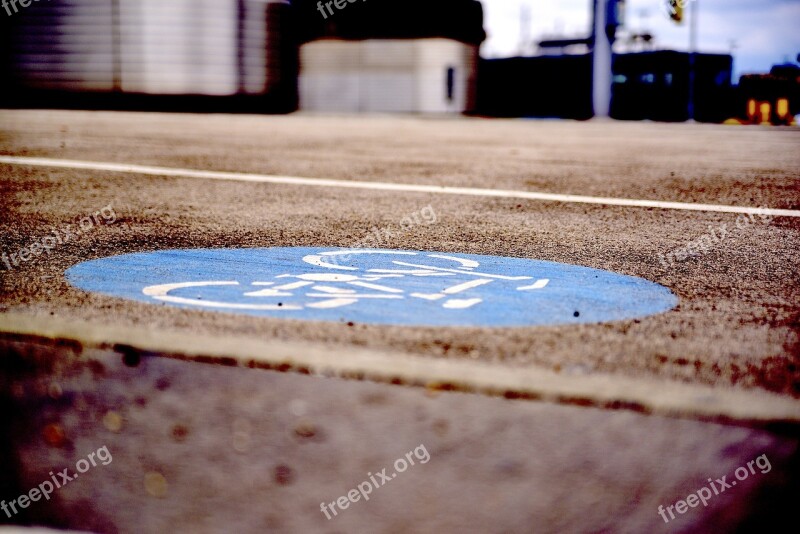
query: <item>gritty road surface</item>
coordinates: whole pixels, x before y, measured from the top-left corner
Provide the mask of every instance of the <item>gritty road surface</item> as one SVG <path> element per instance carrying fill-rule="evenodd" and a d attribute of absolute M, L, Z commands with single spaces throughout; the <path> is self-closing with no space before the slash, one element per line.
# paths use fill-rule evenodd
<path fill-rule="evenodd" d="M 104 445 L 115 459 L 16 515 L 0 520 L 108 532 L 183 530 L 443 532 L 743 532 L 790 518 L 791 495 L 797 495 L 800 379 L 800 130 L 616 122 L 494 121 L 461 118 L 308 116 L 259 117 L 0 110 L 0 253 L 13 254 L 108 207 L 114 213 L 48 251 L 0 268 L 0 340 L 4 446 L 13 468 L 0 496 L 8 501 Z M 288 247 L 351 248 L 362 244 L 379 230 L 371 248 L 501 256 L 567 263 L 638 277 L 667 287 L 679 301 L 670 311 L 623 321 L 514 328 L 397 326 L 343 321 L 321 322 L 262 317 L 138 302 L 80 290 L 65 280 L 65 270 L 87 260 L 155 250 Z M 329 521 L 319 509 L 423 443 L 431 456 Z M 719 496 L 666 522 L 656 512 L 703 487 L 761 455 L 770 458 L 769 472 L 756 471 Z M 603 197 L 601 204 L 416 189 L 419 185 Z M 192 176 L 190 170 L 353 182 L 353 187 Z M 626 199 L 723 206 L 722 210 L 625 206 Z M 164 167 L 181 172 L 120 172 L 109 164 L 88 170 L 76 162 Z M 436 216 L 410 226 L 401 221 L 425 209 Z M 783 210 L 780 215 L 735 213 L 741 207 Z M 689 258 L 681 251 L 704 238 L 710 245 Z M 407 184 L 406 190 L 376 189 L 378 183 Z"/>

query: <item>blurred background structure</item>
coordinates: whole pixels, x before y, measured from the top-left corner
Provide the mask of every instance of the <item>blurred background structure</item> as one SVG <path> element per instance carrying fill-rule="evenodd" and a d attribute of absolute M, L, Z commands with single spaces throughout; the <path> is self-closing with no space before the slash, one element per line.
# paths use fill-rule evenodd
<path fill-rule="evenodd" d="M 475 110 L 477 64 L 480 45 L 485 38 L 482 5 L 476 0 L 383 0 L 379 2 L 342 2 L 349 7 L 322 18 L 318 0 L 296 0 L 300 49 L 301 72 L 299 80 L 300 102 L 303 109 L 314 111 L 357 112 L 469 112 Z"/>
<path fill-rule="evenodd" d="M 7 99 L 19 106 L 38 106 L 127 109 L 241 110 L 255 112 L 287 112 L 296 109 L 297 46 L 291 36 L 291 5 L 278 0 L 52 0 L 33 4 L 2 20 L 9 27 L 3 43 Z"/>
<path fill-rule="evenodd" d="M 583 35 L 557 35 L 533 43 L 525 21 L 537 15 L 528 7 L 521 14 L 519 57 L 484 59 L 478 53 L 485 38 L 483 5 L 477 0 L 382 0 L 378 2 L 291 0 L 52 0 L 33 3 L 8 15 L 0 11 L 2 105 L 6 107 L 46 107 L 283 113 L 295 111 L 349 112 L 467 113 L 487 116 L 587 119 L 598 114 L 629 120 L 726 122 L 789 124 L 800 111 L 800 67 L 792 63 L 776 66 L 770 74 L 744 76 L 739 84 L 734 84 L 732 55 L 658 49 L 654 34 L 626 29 L 625 4 L 623 0 L 587 0 L 588 7 L 600 12 L 599 22 Z M 684 24 L 683 7 L 673 18 Z"/>

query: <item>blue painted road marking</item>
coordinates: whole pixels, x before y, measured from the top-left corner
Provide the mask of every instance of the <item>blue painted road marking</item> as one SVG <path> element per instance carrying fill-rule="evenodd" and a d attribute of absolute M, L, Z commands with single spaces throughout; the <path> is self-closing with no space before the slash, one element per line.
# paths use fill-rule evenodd
<path fill-rule="evenodd" d="M 608 322 L 637 318 L 667 311 L 677 306 L 678 300 L 667 288 L 643 279 L 580 266 L 527 259 L 477 255 L 391 250 L 319 248 L 269 248 L 261 249 L 218 249 L 170 250 L 117 256 L 81 263 L 69 269 L 65 275 L 71 284 L 84 290 L 148 303 L 286 319 L 414 326 L 466 326 L 511 327 Z"/>

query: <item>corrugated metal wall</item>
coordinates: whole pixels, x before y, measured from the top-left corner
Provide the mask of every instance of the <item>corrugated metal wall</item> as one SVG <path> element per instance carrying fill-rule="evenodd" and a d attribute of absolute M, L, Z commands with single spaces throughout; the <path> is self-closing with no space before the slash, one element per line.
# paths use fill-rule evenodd
<path fill-rule="evenodd" d="M 121 44 L 120 49 L 121 75 L 121 87 L 123 91 L 156 94 L 188 94 L 229 95 L 238 92 L 238 63 L 237 58 L 238 20 L 237 3 L 232 0 L 118 0 L 120 11 Z"/>
<path fill-rule="evenodd" d="M 5 62 L 11 85 L 20 89 L 49 90 L 72 92 L 116 92 L 155 95 L 262 95 L 274 90 L 282 90 L 281 83 L 288 81 L 284 71 L 291 71 L 291 49 L 287 51 L 282 26 L 289 4 L 281 0 L 51 0 L 31 4 L 3 22 L 9 32 Z"/>
<path fill-rule="evenodd" d="M 27 8 L 19 7 L 20 11 L 12 16 L 12 43 L 9 51 L 12 81 L 28 87 L 53 89 L 66 88 L 77 90 L 112 90 L 114 80 L 113 57 L 114 53 L 112 25 L 112 0 L 62 0 L 35 3 Z"/>

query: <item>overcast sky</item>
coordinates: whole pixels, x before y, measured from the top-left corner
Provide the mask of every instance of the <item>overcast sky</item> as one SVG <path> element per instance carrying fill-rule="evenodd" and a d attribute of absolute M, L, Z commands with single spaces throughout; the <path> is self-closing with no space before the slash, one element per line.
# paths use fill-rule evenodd
<path fill-rule="evenodd" d="M 796 60 L 800 50 L 800 0 L 694 0 L 698 2 L 699 39 L 700 51 L 729 53 L 733 50 L 735 60 L 734 67 L 737 76 L 745 72 L 766 72 L 773 64 Z M 586 36 L 590 25 L 592 0 L 481 0 L 484 6 L 486 27 L 488 38 L 482 49 L 484 57 L 502 57 L 518 54 L 521 30 L 520 15 L 523 4 L 530 7 L 530 35 L 534 41 L 557 35 Z M 688 24 L 678 26 L 669 20 L 663 7 L 665 0 L 626 0 L 626 27 L 635 31 L 649 31 L 655 35 L 657 47 L 687 51 L 689 41 Z"/>

